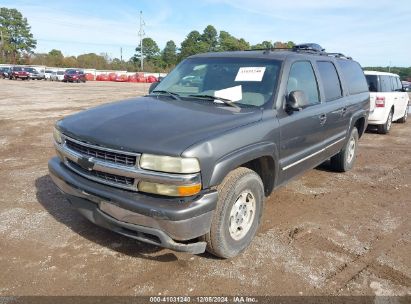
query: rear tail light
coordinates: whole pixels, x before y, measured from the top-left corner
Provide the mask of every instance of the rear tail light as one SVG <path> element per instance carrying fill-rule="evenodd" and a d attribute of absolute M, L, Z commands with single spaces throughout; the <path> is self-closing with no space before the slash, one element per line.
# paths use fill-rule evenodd
<path fill-rule="evenodd" d="M 375 105 L 377 107 L 385 107 L 385 97 L 381 96 L 377 96 L 376 98 Z"/>

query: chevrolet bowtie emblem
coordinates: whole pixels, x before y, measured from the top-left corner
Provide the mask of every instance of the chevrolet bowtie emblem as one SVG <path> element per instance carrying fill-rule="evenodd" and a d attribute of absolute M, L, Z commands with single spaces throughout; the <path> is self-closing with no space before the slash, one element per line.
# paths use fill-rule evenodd
<path fill-rule="evenodd" d="M 92 157 L 86 158 L 88 157 L 82 157 L 78 159 L 78 164 L 83 168 L 89 171 L 92 171 L 94 166 L 93 158 Z"/>

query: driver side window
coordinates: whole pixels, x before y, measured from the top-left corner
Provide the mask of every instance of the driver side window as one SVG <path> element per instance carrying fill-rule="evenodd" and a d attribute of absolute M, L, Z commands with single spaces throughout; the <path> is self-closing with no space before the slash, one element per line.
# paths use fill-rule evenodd
<path fill-rule="evenodd" d="M 310 62 L 308 61 L 301 61 L 293 63 L 293 64 L 290 70 L 289 78 L 287 84 L 287 95 L 293 91 L 302 91 L 306 94 L 307 98 L 307 104 L 301 106 L 308 106 L 320 103 L 319 97 L 318 86 L 314 71 Z"/>

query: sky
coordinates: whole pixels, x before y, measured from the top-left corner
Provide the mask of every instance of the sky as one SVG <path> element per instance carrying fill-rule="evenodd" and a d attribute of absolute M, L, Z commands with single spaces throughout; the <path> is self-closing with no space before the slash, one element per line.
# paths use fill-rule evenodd
<path fill-rule="evenodd" d="M 146 37 L 152 37 L 162 50 L 168 40 L 174 40 L 178 47 L 190 31 L 195 30 L 202 32 L 205 27 L 210 24 L 216 27 L 217 31 L 224 30 L 239 38 L 243 38 L 252 44 L 256 44 L 264 40 L 273 41 L 293 41 L 297 43 L 315 42 L 321 45 L 329 52 L 338 52 L 351 56 L 363 66 L 411 66 L 411 34 L 410 30 L 411 6 L 408 0 L 290 0 L 202 0 L 198 1 L 174 0 L 124 0 L 120 1 L 94 0 L 72 0 L 68 1 L 48 0 L 35 1 L 23 0 L 0 0 L 0 7 L 16 8 L 27 18 L 37 42 L 36 52 L 43 53 L 55 49 L 61 50 L 65 56 L 92 52 L 97 53 L 107 53 L 111 58 L 120 57 L 120 48 L 123 48 L 123 59 L 128 60 L 135 52 L 135 48 L 138 44 L 139 12 L 143 11 Z"/>

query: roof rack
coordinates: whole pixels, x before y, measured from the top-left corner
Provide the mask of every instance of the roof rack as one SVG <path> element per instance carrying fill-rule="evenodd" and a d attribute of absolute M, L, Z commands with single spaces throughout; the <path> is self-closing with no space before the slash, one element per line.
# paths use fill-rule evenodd
<path fill-rule="evenodd" d="M 339 53 L 325 53 L 329 56 L 332 56 L 337 58 L 341 58 L 345 59 L 352 60 L 352 57 L 344 55 L 345 54 Z"/>
<path fill-rule="evenodd" d="M 310 43 L 303 43 L 305 44 L 301 44 L 293 46 L 292 50 L 295 51 L 301 51 L 299 50 L 308 51 L 319 52 L 321 53 L 325 51 L 326 50 L 319 45 L 320 44 Z"/>
<path fill-rule="evenodd" d="M 291 48 L 283 48 L 285 47 L 277 48 L 268 48 L 250 49 L 246 51 L 264 51 L 265 55 L 271 51 L 281 50 L 290 51 L 301 53 L 301 52 L 319 55 L 324 56 L 330 56 L 332 57 L 345 59 L 352 60 L 352 57 L 347 56 L 341 53 L 329 53 L 325 52 L 325 50 L 321 45 L 314 43 L 302 43 L 304 44 L 299 44 L 294 46 Z"/>

